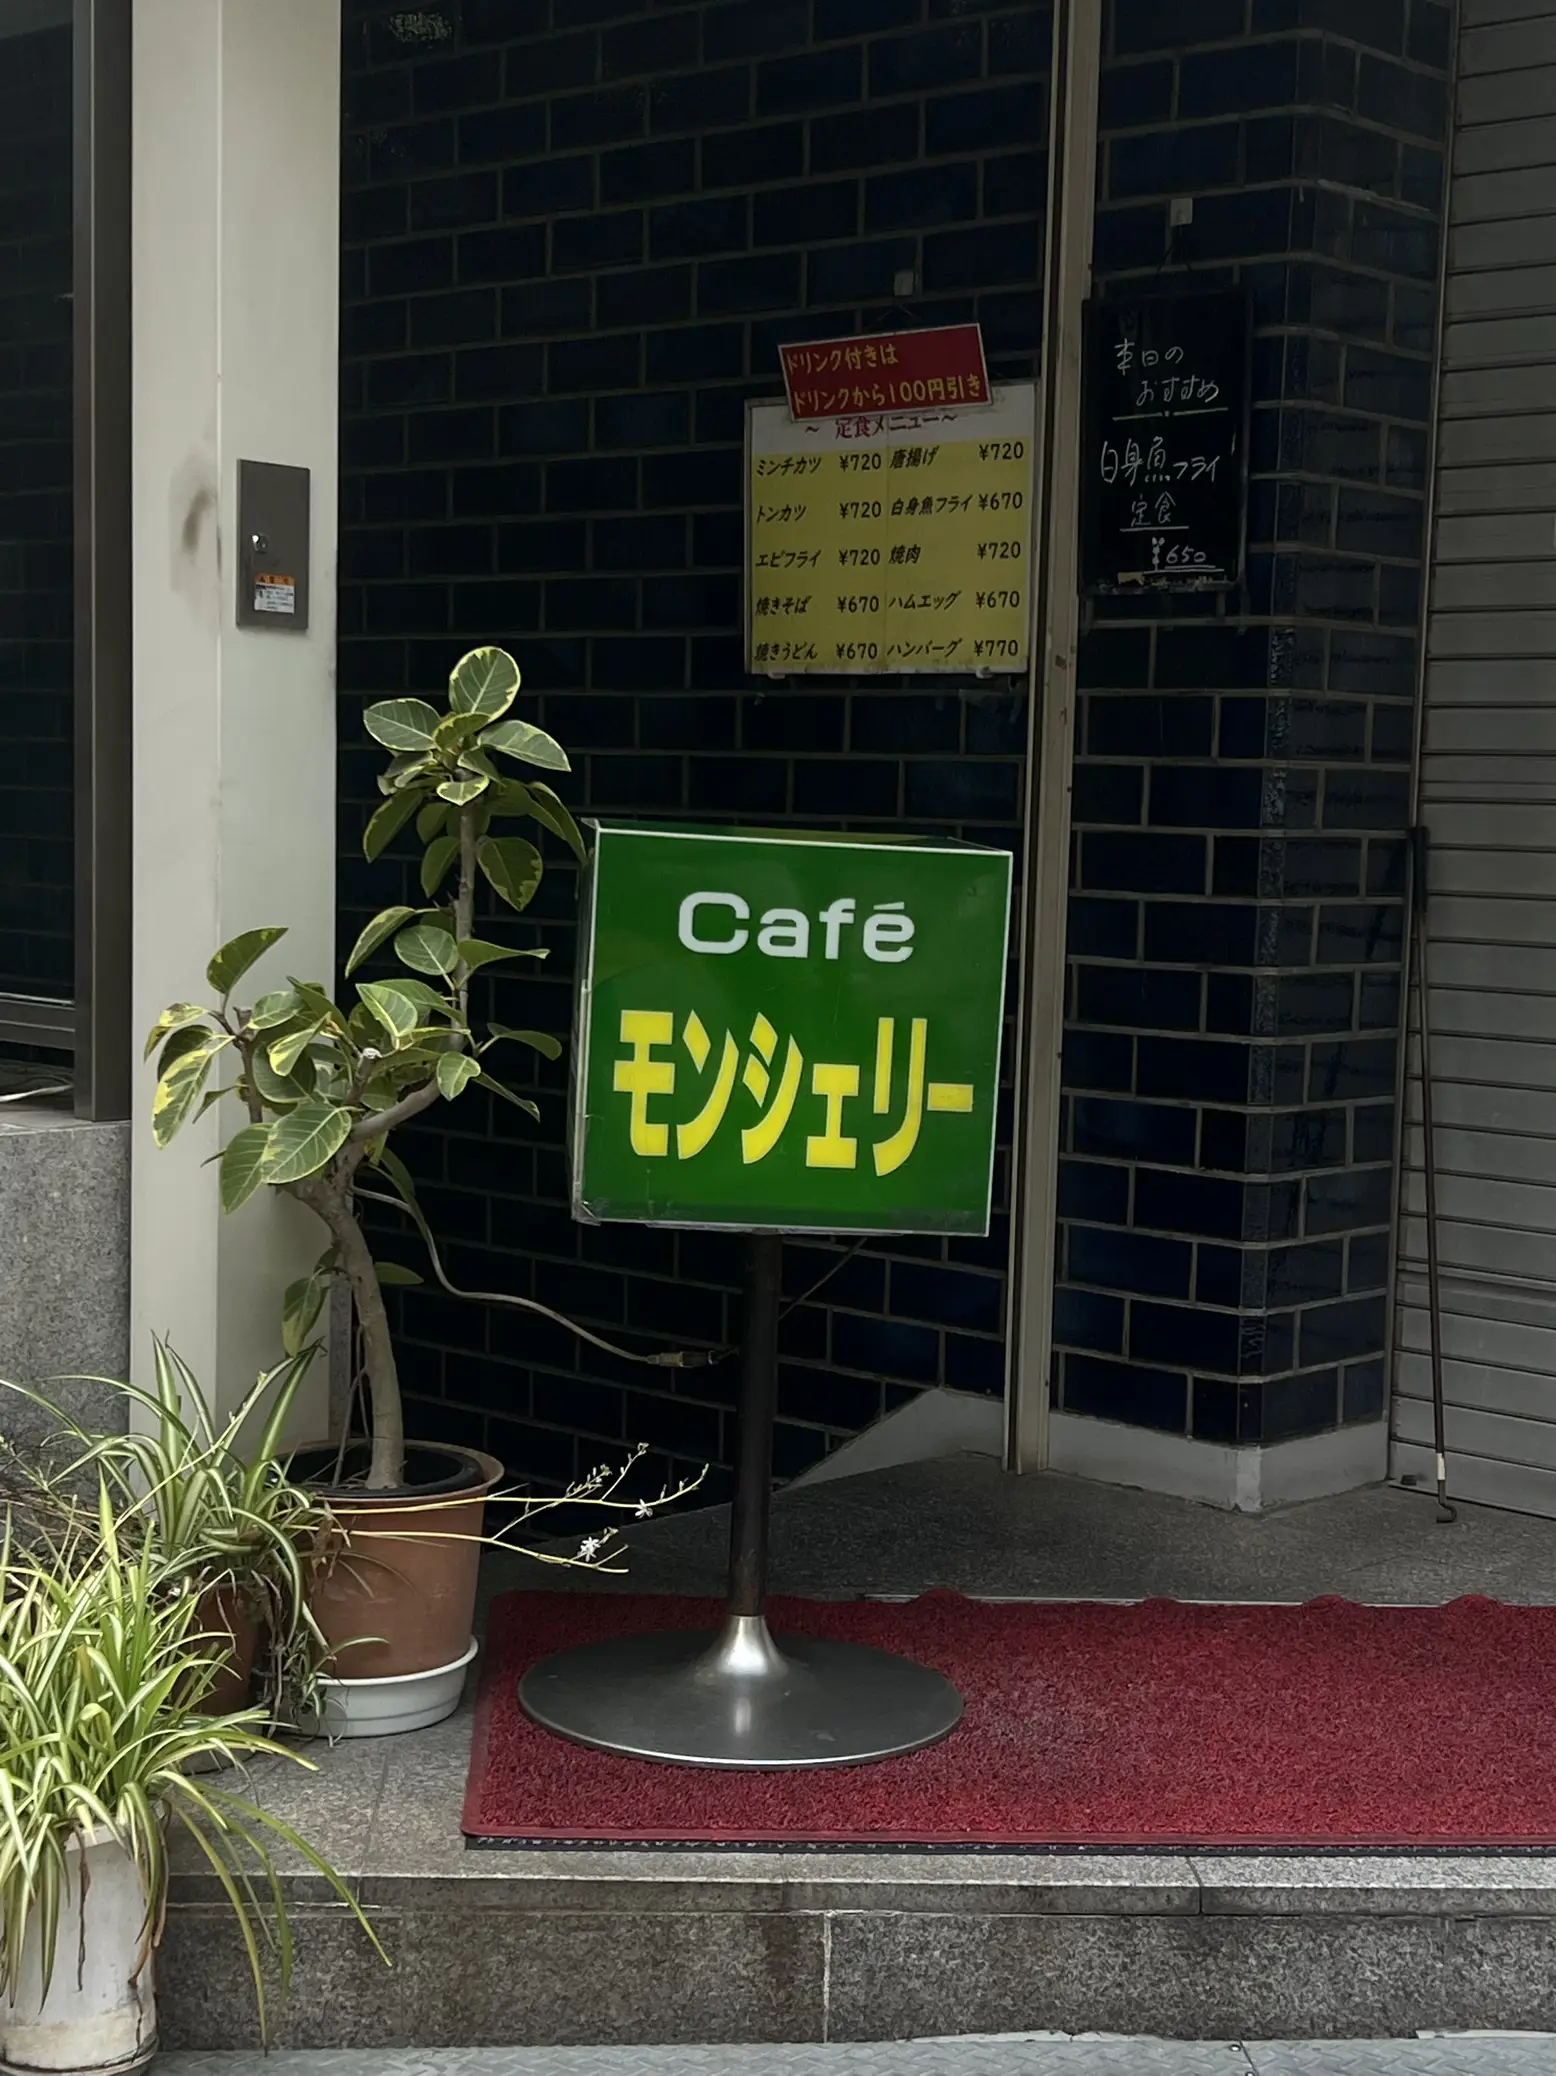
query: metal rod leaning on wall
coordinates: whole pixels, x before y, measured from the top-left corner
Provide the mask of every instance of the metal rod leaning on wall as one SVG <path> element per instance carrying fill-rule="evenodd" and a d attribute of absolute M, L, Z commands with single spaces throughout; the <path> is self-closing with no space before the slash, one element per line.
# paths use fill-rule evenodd
<path fill-rule="evenodd" d="M 1428 685 L 1428 657 L 1436 539 L 1446 294 L 1454 188 L 1456 133 L 1452 133 L 1444 163 L 1438 248 L 1433 356 L 1428 410 L 1424 505 L 1421 534 L 1424 563 L 1418 618 L 1410 786 L 1411 866 L 1425 868 L 1426 858 L 1415 854 L 1416 830 L 1423 822 L 1421 793 Z M 1395 1089 L 1394 1185 L 1390 1236 L 1385 1361 L 1385 1428 L 1390 1432 L 1401 1344 L 1405 1193 L 1408 1168 L 1409 1006 L 1416 966 L 1417 932 L 1414 926 L 1414 879 L 1407 899 L 1413 904 L 1404 935 L 1400 998 L 1400 1038 Z M 1451 114 L 1457 107 L 1460 24 L 1456 17 L 1452 26 L 1446 104 Z M 1423 904 L 1419 944 L 1425 944 L 1425 912 Z"/>
<path fill-rule="evenodd" d="M 1427 1269 L 1429 1346 L 1432 1393 L 1436 1490 L 1439 1522 L 1452 1523 L 1457 1515 L 1447 1498 L 1444 1367 L 1442 1349 L 1434 1100 L 1430 1042 L 1428 949 L 1429 843 L 1427 827 L 1417 823 L 1411 830 L 1411 908 L 1420 1069 L 1425 1242 Z"/>

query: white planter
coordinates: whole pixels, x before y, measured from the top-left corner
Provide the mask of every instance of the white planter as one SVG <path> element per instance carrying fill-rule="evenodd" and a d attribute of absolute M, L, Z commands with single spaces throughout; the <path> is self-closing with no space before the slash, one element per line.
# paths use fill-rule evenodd
<path fill-rule="evenodd" d="M 115 2076 L 145 2068 L 158 2050 L 152 1958 L 148 1955 L 137 1979 L 130 1979 L 143 1950 L 147 1904 L 134 1864 L 110 1835 L 98 1832 L 67 1848 L 65 1886 L 55 1940 L 54 1965 L 46 1999 L 42 1990 L 42 1934 L 36 1912 L 25 1926 L 17 2002 L 0 1997 L 0 2069 L 7 2076 Z M 81 1874 L 83 1860 L 87 1874 L 83 1904 Z"/>
<path fill-rule="evenodd" d="M 479 1649 L 473 1637 L 463 1655 L 446 1665 L 417 1673 L 386 1677 L 350 1679 L 324 1678 L 320 1683 L 324 1703 L 317 1717 L 302 1726 L 310 1732 L 334 1739 L 385 1736 L 427 1728 L 447 1718 L 459 1707 L 466 1671 Z"/>

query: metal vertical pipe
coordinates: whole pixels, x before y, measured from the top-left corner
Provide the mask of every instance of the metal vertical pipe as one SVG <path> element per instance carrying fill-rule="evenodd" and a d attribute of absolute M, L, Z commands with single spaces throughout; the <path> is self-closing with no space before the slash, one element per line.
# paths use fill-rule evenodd
<path fill-rule="evenodd" d="M 131 972 L 131 536 L 130 185 L 131 9 L 121 0 L 74 0 L 73 388 L 75 580 L 75 1104 L 78 1116 L 98 1120 L 128 1117 L 131 1100 L 130 976 Z"/>
<path fill-rule="evenodd" d="M 1039 441 L 1034 509 L 1044 516 L 1035 549 L 1033 671 L 1022 896 L 1021 979 L 1016 1055 L 1017 1115 L 1008 1319 L 1007 1462 L 1014 1471 L 1040 1470 L 1048 1460 L 1048 1419 L 1053 1330 L 1059 1103 L 1079 619 L 1079 498 L 1083 304 L 1090 289 L 1103 0 L 1057 0 L 1054 25 Z"/>
<path fill-rule="evenodd" d="M 772 1451 L 778 1376 L 777 1338 L 781 1287 L 782 1241 L 775 1233 L 754 1233 L 746 1239 L 740 1367 L 741 1388 L 735 1486 L 731 1523 L 729 1614 L 736 1617 L 761 1615 L 765 1599 L 772 1478 Z"/>

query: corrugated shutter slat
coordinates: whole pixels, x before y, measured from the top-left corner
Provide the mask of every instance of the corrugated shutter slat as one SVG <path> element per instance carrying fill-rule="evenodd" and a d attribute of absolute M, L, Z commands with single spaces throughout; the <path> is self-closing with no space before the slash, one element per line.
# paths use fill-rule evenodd
<path fill-rule="evenodd" d="M 1420 812 L 1431 834 L 1430 979 L 1449 1490 L 1461 1497 L 1556 1517 L 1556 0 L 1463 0 L 1438 445 Z M 1392 1472 L 1430 1484 L 1435 1477 L 1427 1310 L 1419 1055 L 1411 1045 L 1403 1152 Z"/>

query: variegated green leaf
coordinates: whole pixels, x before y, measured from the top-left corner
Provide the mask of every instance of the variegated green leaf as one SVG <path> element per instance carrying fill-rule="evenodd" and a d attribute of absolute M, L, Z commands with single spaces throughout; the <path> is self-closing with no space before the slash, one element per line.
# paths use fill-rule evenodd
<path fill-rule="evenodd" d="M 394 794 L 378 808 L 368 822 L 363 839 L 363 855 L 370 861 L 375 861 L 387 846 L 417 811 L 420 794 L 413 789 Z"/>
<path fill-rule="evenodd" d="M 268 949 L 286 934 L 286 928 L 273 926 L 254 929 L 241 933 L 224 945 L 214 954 L 207 968 L 207 983 L 225 998 L 240 979 Z"/>
<path fill-rule="evenodd" d="M 413 925 L 399 933 L 394 940 L 394 949 L 397 957 L 414 972 L 430 975 L 446 976 L 452 973 L 459 960 L 454 938 L 448 930 L 435 923 L 424 921 Z"/>
<path fill-rule="evenodd" d="M 311 1096 L 314 1090 L 314 1076 L 312 1063 L 306 1056 L 300 1059 L 293 1074 L 285 1077 L 276 1075 L 262 1047 L 254 1051 L 251 1064 L 255 1091 L 264 1103 L 273 1108 L 289 1109 Z"/>
<path fill-rule="evenodd" d="M 454 1100 L 472 1080 L 478 1078 L 481 1072 L 480 1064 L 467 1054 L 446 1052 L 437 1060 L 436 1077 L 440 1091 L 446 1100 Z"/>
<path fill-rule="evenodd" d="M 542 1114 L 538 1106 L 530 1099 L 518 1096 L 483 1067 L 479 1077 L 479 1084 L 538 1121 Z"/>
<path fill-rule="evenodd" d="M 459 839 L 451 835 L 445 835 L 437 838 L 428 845 L 422 862 L 420 878 L 423 892 L 430 898 L 434 896 L 459 852 Z"/>
<path fill-rule="evenodd" d="M 534 956 L 530 952 L 518 950 L 477 939 L 468 939 L 459 941 L 457 949 L 459 958 L 472 972 L 493 963 L 515 957 Z"/>
<path fill-rule="evenodd" d="M 483 647 L 467 653 L 456 665 L 449 681 L 450 705 L 456 712 L 477 714 L 494 720 L 506 712 L 520 689 L 521 674 L 512 656 L 498 647 Z"/>
<path fill-rule="evenodd" d="M 477 858 L 483 874 L 503 900 L 519 912 L 527 907 L 538 889 L 543 875 L 543 860 L 537 848 L 523 838 L 504 838 L 486 837 L 477 845 Z"/>
<path fill-rule="evenodd" d="M 256 1122 L 245 1127 L 237 1133 L 222 1154 L 219 1180 L 222 1209 L 228 1212 L 236 1210 L 254 1194 L 262 1180 L 261 1171 L 268 1148 L 272 1126 Z"/>
<path fill-rule="evenodd" d="M 354 1119 L 350 1110 L 312 1097 L 279 1119 L 272 1128 L 264 1165 L 263 1180 L 276 1184 L 300 1181 L 324 1168 L 350 1135 Z"/>
<path fill-rule="evenodd" d="M 582 864 L 587 862 L 587 850 L 580 830 L 571 813 L 552 788 L 540 781 L 530 781 L 528 788 L 530 799 L 530 811 L 535 819 L 567 843 Z"/>
<path fill-rule="evenodd" d="M 248 1030 L 259 1031 L 275 1028 L 289 1021 L 297 1014 L 300 1004 L 296 989 L 289 986 L 279 990 L 272 991 L 259 998 L 249 1013 Z"/>
<path fill-rule="evenodd" d="M 435 732 L 435 748 L 444 753 L 462 751 L 479 733 L 484 723 L 481 715 L 456 711 L 441 717 Z"/>
<path fill-rule="evenodd" d="M 309 1276 L 298 1280 L 287 1287 L 283 1297 L 282 1343 L 285 1354 L 296 1355 L 308 1339 L 323 1307 L 333 1276 L 330 1272 L 317 1269 Z"/>
<path fill-rule="evenodd" d="M 549 955 L 547 950 L 542 948 L 511 948 L 473 939 L 461 941 L 458 947 L 460 956 L 472 972 L 500 960 L 514 959 L 545 960 Z"/>
<path fill-rule="evenodd" d="M 397 1044 L 408 1040 L 418 1027 L 420 1019 L 418 1005 L 404 988 L 392 981 L 364 983 L 359 988 L 359 996 Z"/>
<path fill-rule="evenodd" d="M 431 745 L 439 718 L 438 711 L 426 702 L 412 698 L 398 698 L 377 703 L 367 709 L 363 719 L 367 732 L 383 746 L 397 752 L 423 751 Z"/>
<path fill-rule="evenodd" d="M 331 1102 L 342 1103 L 351 1101 L 352 1075 L 333 1050 L 326 1051 L 329 1041 L 315 1041 L 309 1050 L 308 1061 L 312 1064 L 314 1076 L 314 1093 Z"/>
<path fill-rule="evenodd" d="M 566 753 L 549 734 L 530 723 L 520 720 L 503 720 L 484 732 L 479 739 L 482 748 L 493 749 L 541 768 L 564 772 L 571 769 Z"/>
<path fill-rule="evenodd" d="M 293 1073 L 299 1061 L 322 1027 L 318 1022 L 303 1024 L 299 1029 L 285 1032 L 266 1047 L 266 1056 L 273 1072 L 280 1078 L 285 1079 Z"/>
<path fill-rule="evenodd" d="M 188 1054 L 213 1048 L 218 1035 L 205 1025 L 189 1025 L 175 1031 L 167 1040 L 159 1057 L 156 1072 L 159 1080 L 164 1079 L 177 1060 Z"/>
<path fill-rule="evenodd" d="M 473 746 L 462 750 L 459 760 L 460 768 L 484 777 L 491 783 L 500 783 L 500 775 L 490 758 L 481 748 Z"/>
<path fill-rule="evenodd" d="M 494 1039 L 523 1043 L 552 1060 L 559 1059 L 563 1050 L 561 1042 L 552 1035 L 537 1031 L 510 1027 L 494 1021 L 488 1027 Z"/>
<path fill-rule="evenodd" d="M 422 1285 L 425 1279 L 414 1270 L 401 1264 L 392 1262 L 374 1262 L 375 1277 L 382 1287 L 409 1287 Z"/>
<path fill-rule="evenodd" d="M 288 976 L 298 996 L 304 1010 L 332 1030 L 344 1030 L 345 1019 L 326 991 L 316 983 L 305 982 L 293 976 Z"/>
<path fill-rule="evenodd" d="M 434 799 L 429 801 L 419 810 L 417 818 L 417 834 L 420 841 L 426 844 L 444 828 L 448 815 L 447 806 Z"/>
<path fill-rule="evenodd" d="M 361 1093 L 361 1101 L 367 1112 L 380 1112 L 388 1110 L 398 1100 L 403 1091 L 400 1081 L 387 1070 L 382 1073 L 377 1073 L 364 1084 Z"/>
<path fill-rule="evenodd" d="M 384 772 L 380 774 L 377 783 L 379 792 L 386 797 L 398 794 L 410 788 L 423 789 L 423 781 L 430 782 L 441 768 L 439 761 L 434 752 L 400 755 L 392 759 Z"/>
<path fill-rule="evenodd" d="M 396 975 L 390 985 L 421 1009 L 424 1015 L 434 1015 L 452 1022 L 456 1013 L 448 995 L 434 988 L 425 981 L 404 975 Z"/>
<path fill-rule="evenodd" d="M 186 1121 L 198 1102 L 221 1044 L 214 1043 L 197 1050 L 186 1051 L 176 1059 L 159 1082 L 153 1099 L 152 1118 L 153 1135 L 158 1147 L 166 1147 Z"/>
<path fill-rule="evenodd" d="M 162 1013 L 146 1038 L 142 1059 L 149 1059 L 151 1055 L 169 1034 L 185 1026 L 205 1019 L 209 1012 L 197 1005 L 182 1003 L 172 1005 Z"/>
<path fill-rule="evenodd" d="M 504 777 L 491 787 L 483 798 L 483 807 L 488 807 L 501 816 L 533 815 L 530 784 L 515 779 Z"/>
<path fill-rule="evenodd" d="M 443 781 L 437 788 L 438 796 L 456 806 L 463 806 L 476 799 L 483 793 L 491 782 L 485 776 L 473 776 L 468 778 L 451 779 Z"/>
<path fill-rule="evenodd" d="M 396 905 L 379 913 L 361 932 L 346 964 L 345 971 L 348 976 L 418 911 L 408 906 Z"/>

